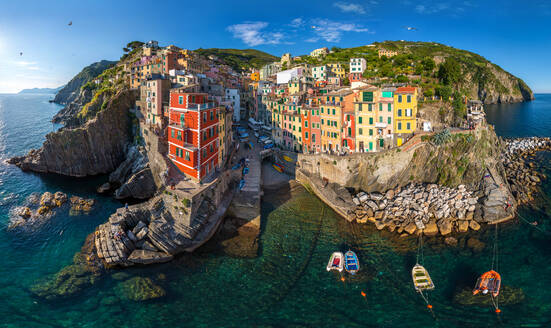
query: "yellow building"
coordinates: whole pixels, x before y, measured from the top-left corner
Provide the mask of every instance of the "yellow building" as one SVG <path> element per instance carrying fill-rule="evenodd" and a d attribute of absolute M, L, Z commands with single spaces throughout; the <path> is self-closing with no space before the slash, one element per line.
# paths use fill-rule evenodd
<path fill-rule="evenodd" d="M 396 138 L 397 146 L 401 146 L 410 136 L 416 130 L 417 124 L 416 115 L 417 117 L 417 88 L 413 87 L 401 87 L 396 89 L 394 96 L 394 131 Z"/>
<path fill-rule="evenodd" d="M 321 147 L 322 151 L 339 151 L 340 149 L 341 132 L 342 122 L 342 108 L 340 103 L 335 105 L 326 103 L 325 105 L 321 105 L 320 108 L 321 126 L 320 124 L 321 132 Z"/>
<path fill-rule="evenodd" d="M 398 53 L 399 52 L 390 50 L 386 49 L 383 49 L 383 48 L 378 50 L 378 56 L 380 57 L 385 56 L 389 58 L 397 55 Z"/>
<path fill-rule="evenodd" d="M 341 79 L 344 79 L 346 76 L 346 72 L 344 67 L 343 64 L 339 63 L 330 63 L 326 65 L 328 70 L 329 71 L 333 73 L 333 75 Z"/>
<path fill-rule="evenodd" d="M 377 111 L 377 104 L 380 96 L 377 88 L 373 87 L 369 87 L 361 90 L 358 94 L 354 103 L 355 129 L 356 151 L 359 152 L 365 152 L 376 151 L 377 133 L 376 123 Z"/>

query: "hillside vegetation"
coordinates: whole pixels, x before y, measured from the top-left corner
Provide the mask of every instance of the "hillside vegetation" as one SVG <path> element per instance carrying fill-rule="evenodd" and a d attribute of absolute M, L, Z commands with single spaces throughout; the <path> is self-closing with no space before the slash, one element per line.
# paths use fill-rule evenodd
<path fill-rule="evenodd" d="M 214 55 L 238 72 L 252 68 L 258 69 L 267 64 L 275 61 L 279 61 L 278 57 L 272 55 L 256 49 L 246 49 L 242 50 L 236 49 L 225 49 L 213 48 L 205 49 L 199 48 L 194 52 L 204 56 Z"/>
<path fill-rule="evenodd" d="M 507 72 L 497 65 L 490 62 L 480 55 L 441 44 L 428 42 L 392 41 L 376 42 L 371 46 L 365 46 L 350 48 L 341 48 L 333 47 L 331 53 L 323 57 L 302 56 L 295 63 L 307 63 L 313 65 L 320 65 L 335 62 L 342 62 L 348 71 L 349 58 L 365 58 L 367 62 L 367 69 L 363 75 L 374 84 L 393 82 L 414 84 L 420 86 L 424 95 L 428 97 L 437 96 L 448 98 L 453 95 L 466 97 L 480 100 L 486 103 L 517 102 L 533 99 L 533 94 L 529 87 L 520 79 Z M 397 51 L 398 55 L 390 58 L 377 56 L 380 48 Z"/>
<path fill-rule="evenodd" d="M 94 63 L 84 68 L 63 87 L 56 95 L 54 99 L 55 103 L 66 105 L 74 101 L 79 96 L 82 86 L 95 78 L 105 70 L 115 65 L 117 63 L 114 61 L 102 60 L 102 61 Z"/>

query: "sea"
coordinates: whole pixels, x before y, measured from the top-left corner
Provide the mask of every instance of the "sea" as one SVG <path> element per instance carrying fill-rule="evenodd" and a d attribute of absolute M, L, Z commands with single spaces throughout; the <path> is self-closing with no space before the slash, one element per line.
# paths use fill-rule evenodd
<path fill-rule="evenodd" d="M 226 252 L 220 241 L 210 242 L 192 254 L 186 254 L 167 264 L 108 271 L 90 285 L 75 284 L 79 291 L 69 296 L 47 299 L 34 295 L 33 287 L 72 263 L 74 254 L 79 251 L 86 237 L 116 209 L 125 205 L 110 197 L 98 195 L 94 190 L 108 178 L 104 176 L 81 179 L 25 172 L 4 162 L 8 158 L 25 153 L 43 143 L 46 134 L 59 129 L 49 120 L 62 107 L 48 102 L 54 95 L 20 95 L 2 94 L 0 101 L 0 327 L 447 327 L 551 327 L 551 218 L 551 179 L 544 180 L 535 208 L 520 208 L 522 218 L 499 225 L 497 236 L 494 228 L 483 227 L 480 231 L 457 235 L 458 246 L 446 246 L 441 237 L 426 238 L 422 252 L 418 251 L 418 239 L 377 231 L 373 226 L 347 223 L 317 198 L 298 185 L 264 193 L 262 205 L 261 232 L 258 242 L 258 257 L 249 258 Z M 520 104 L 487 106 L 487 119 L 502 137 L 551 136 L 551 95 L 537 93 L 535 101 Z M 58 209 L 50 219 L 25 229 L 8 229 L 15 208 L 26 203 L 30 194 L 61 191 L 67 194 L 96 199 L 96 204 L 91 213 L 74 215 L 65 208 Z M 466 305 L 456 296 L 459 292 L 472 289 L 478 276 L 492 268 L 494 245 L 498 259 L 493 267 L 500 272 L 504 285 L 517 291 L 511 299 L 501 299 L 499 316 L 492 305 Z M 124 281 L 136 277 L 148 278 L 166 292 L 163 297 L 145 301 L 135 301 L 125 296 Z M 357 252 L 361 265 L 360 272 L 354 276 L 325 271 L 331 252 L 350 250 Z M 418 259 L 429 270 L 436 288 L 426 294 L 433 311 L 412 286 L 411 269 Z M 538 153 L 539 168 L 551 177 L 551 153 Z M 526 223 L 538 221 L 537 227 Z"/>

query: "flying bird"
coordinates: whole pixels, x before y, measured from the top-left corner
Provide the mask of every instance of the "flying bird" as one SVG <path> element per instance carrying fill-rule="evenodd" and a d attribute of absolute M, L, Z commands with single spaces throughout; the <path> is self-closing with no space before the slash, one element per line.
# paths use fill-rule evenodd
<path fill-rule="evenodd" d="M 403 27 L 409 31 L 414 31 L 418 30 L 416 27 L 406 26 Z"/>
<path fill-rule="evenodd" d="M 316 29 L 318 27 L 314 25 L 310 27 L 313 29 Z"/>
<path fill-rule="evenodd" d="M 23 52 L 20 52 L 20 56 L 24 55 L 23 54 Z"/>
<path fill-rule="evenodd" d="M 68 24 L 68 26 L 72 26 L 72 22 L 71 20 Z"/>

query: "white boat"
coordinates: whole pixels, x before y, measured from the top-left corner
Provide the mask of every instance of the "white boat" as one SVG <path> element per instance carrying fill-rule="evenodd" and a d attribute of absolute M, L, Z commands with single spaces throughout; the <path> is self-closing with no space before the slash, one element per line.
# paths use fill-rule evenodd
<path fill-rule="evenodd" d="M 412 277 L 414 286 L 416 291 L 421 292 L 427 290 L 433 290 L 435 287 L 430 276 L 428 272 L 424 267 L 417 263 L 412 270 Z"/>
<path fill-rule="evenodd" d="M 333 252 L 331 256 L 327 266 L 327 271 L 336 270 L 340 272 L 342 272 L 344 267 L 343 254 L 342 252 Z"/>

